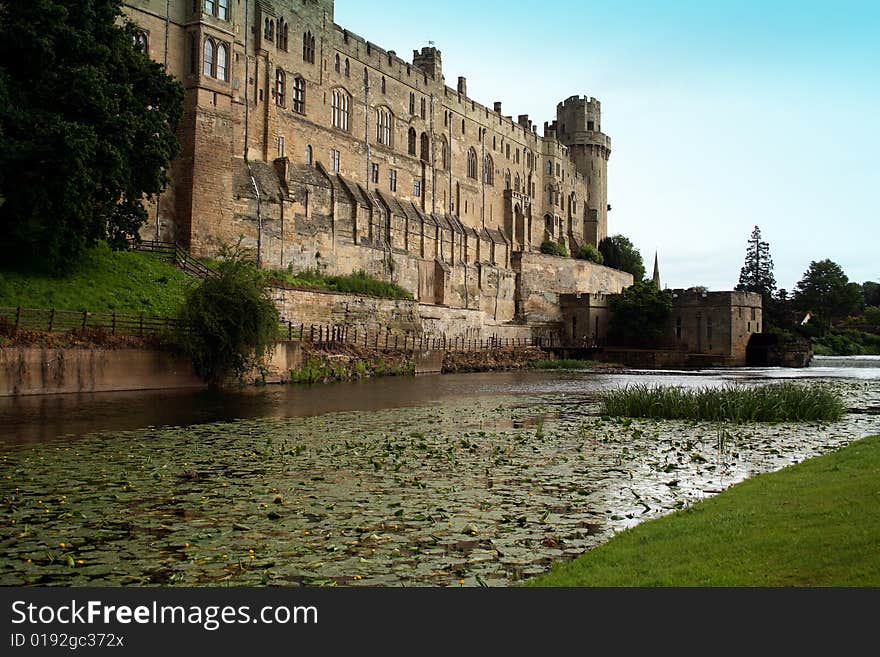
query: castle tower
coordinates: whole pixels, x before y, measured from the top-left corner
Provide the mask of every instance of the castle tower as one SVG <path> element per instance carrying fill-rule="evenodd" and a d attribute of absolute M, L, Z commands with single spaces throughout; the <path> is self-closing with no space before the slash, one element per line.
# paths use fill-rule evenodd
<path fill-rule="evenodd" d="M 587 242 L 596 245 L 607 235 L 607 214 L 609 208 L 607 194 L 607 163 L 610 156 L 610 138 L 601 131 L 601 103 L 593 97 L 572 96 L 557 105 L 557 137 L 561 143 L 568 147 L 577 169 L 588 181 L 587 213 L 584 219 L 584 237 Z"/>

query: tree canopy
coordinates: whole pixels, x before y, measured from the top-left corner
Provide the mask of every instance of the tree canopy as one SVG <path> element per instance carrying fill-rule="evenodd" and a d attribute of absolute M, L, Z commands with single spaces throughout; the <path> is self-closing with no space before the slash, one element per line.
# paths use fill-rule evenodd
<path fill-rule="evenodd" d="M 809 311 L 825 322 L 832 322 L 859 311 L 863 305 L 862 288 L 859 284 L 850 282 L 840 265 L 828 259 L 820 261 L 813 261 L 801 279 L 796 285 L 793 299 L 796 306 L 803 311 Z"/>
<path fill-rule="evenodd" d="M 644 341 L 651 341 L 663 336 L 672 313 L 673 303 L 672 291 L 666 290 L 659 290 L 653 281 L 639 280 L 619 294 L 613 295 L 608 299 L 611 312 L 609 331 L 613 338 L 625 341 L 633 340 Z"/>
<path fill-rule="evenodd" d="M 645 268 L 641 254 L 629 239 L 622 235 L 614 235 L 601 240 L 598 247 L 604 261 L 604 265 L 632 274 L 636 282 L 642 281 L 645 276 Z"/>
<path fill-rule="evenodd" d="M 769 244 L 762 240 L 760 228 L 755 225 L 749 240 L 744 265 L 741 270 L 739 281 L 735 289 L 739 291 L 753 292 L 761 294 L 765 304 L 771 299 L 776 287 L 775 277 L 773 271 L 773 262 L 770 255 Z"/>
<path fill-rule="evenodd" d="M 122 20 L 120 0 L 32 0 L 0 3 L 0 193 L 5 199 L 0 215 L 4 227 L 0 239 L 3 255 L 40 260 L 56 271 L 73 266 L 86 247 L 103 239 L 118 242 L 135 235 L 147 216 L 143 200 L 159 193 L 167 182 L 166 171 L 179 148 L 174 132 L 182 113 L 183 88 L 135 45 L 136 26 Z"/>

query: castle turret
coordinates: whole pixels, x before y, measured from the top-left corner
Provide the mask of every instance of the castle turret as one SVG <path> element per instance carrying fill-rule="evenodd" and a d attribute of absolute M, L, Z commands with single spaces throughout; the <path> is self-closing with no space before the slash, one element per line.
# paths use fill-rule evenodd
<path fill-rule="evenodd" d="M 420 52 L 416 50 L 413 51 L 413 64 L 429 75 L 438 80 L 442 78 L 442 68 L 441 51 L 434 47 L 423 47 Z"/>
<path fill-rule="evenodd" d="M 587 242 L 596 245 L 607 235 L 607 215 L 609 207 L 607 196 L 607 163 L 610 156 L 610 138 L 601 131 L 601 103 L 593 97 L 572 96 L 557 105 L 557 139 L 570 149 L 571 156 L 579 173 L 585 177 L 588 182 L 587 217 L 584 218 L 584 237 Z"/>

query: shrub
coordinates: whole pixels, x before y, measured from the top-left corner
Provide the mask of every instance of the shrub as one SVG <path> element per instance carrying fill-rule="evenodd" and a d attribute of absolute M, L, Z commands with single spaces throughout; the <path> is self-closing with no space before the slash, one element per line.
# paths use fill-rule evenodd
<path fill-rule="evenodd" d="M 756 387 L 732 386 L 717 388 L 682 389 L 678 387 L 637 385 L 602 393 L 600 413 L 604 415 L 661 419 L 683 419 L 713 421 L 752 422 L 813 421 L 836 421 L 842 417 L 845 407 L 839 394 L 826 386 L 783 383 Z"/>
<path fill-rule="evenodd" d="M 540 252 L 544 254 L 564 257 L 568 257 L 569 253 L 564 245 L 550 240 L 545 240 L 540 247 Z"/>
<path fill-rule="evenodd" d="M 663 337 L 667 323 L 672 313 L 673 304 L 671 290 L 658 290 L 653 281 L 638 281 L 618 294 L 612 295 L 609 300 L 611 315 L 609 329 L 610 334 L 616 339 L 625 341 L 632 340 L 650 341 Z"/>
<path fill-rule="evenodd" d="M 230 249 L 224 246 L 221 250 L 221 258 L 216 269 L 218 276 L 206 279 L 188 294 L 178 317 L 191 328 L 178 338 L 182 347 L 190 356 L 199 375 L 211 383 L 216 383 L 231 375 L 241 376 L 250 369 L 261 364 L 269 348 L 277 337 L 279 325 L 279 313 L 270 295 L 266 277 L 251 263 L 245 260 L 239 248 Z"/>
<path fill-rule="evenodd" d="M 409 291 L 394 283 L 380 280 L 373 277 L 362 270 L 346 275 L 327 275 L 315 269 L 311 269 L 296 273 L 291 270 L 266 270 L 265 275 L 269 281 L 280 281 L 294 286 L 309 287 L 330 291 L 393 299 L 412 299 L 413 295 Z"/>
<path fill-rule="evenodd" d="M 601 265 L 605 261 L 603 256 L 596 247 L 590 244 L 586 244 L 581 246 L 575 256 L 578 259 L 590 261 Z"/>

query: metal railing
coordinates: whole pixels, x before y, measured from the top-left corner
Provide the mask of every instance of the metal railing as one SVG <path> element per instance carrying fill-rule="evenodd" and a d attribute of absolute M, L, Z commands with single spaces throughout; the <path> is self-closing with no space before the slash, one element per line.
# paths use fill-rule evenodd
<path fill-rule="evenodd" d="M 132 249 L 137 251 L 156 254 L 169 260 L 186 273 L 198 278 L 203 279 L 217 276 L 217 272 L 211 269 L 203 263 L 192 256 L 175 242 L 168 242 L 153 240 L 143 240 L 139 241 L 130 240 L 130 244 Z"/>

